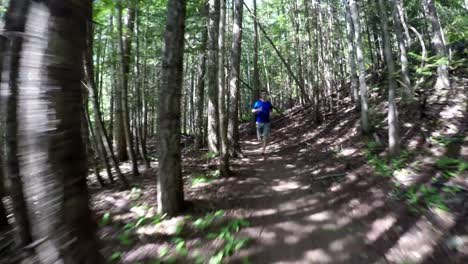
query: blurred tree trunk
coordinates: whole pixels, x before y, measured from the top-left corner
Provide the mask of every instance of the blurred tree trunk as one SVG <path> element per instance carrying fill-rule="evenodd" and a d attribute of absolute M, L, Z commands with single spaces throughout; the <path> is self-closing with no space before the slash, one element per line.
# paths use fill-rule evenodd
<path fill-rule="evenodd" d="M 348 41 L 348 57 L 350 68 L 350 76 L 352 100 L 355 104 L 357 110 L 360 108 L 359 88 L 358 85 L 358 77 L 356 73 L 356 68 L 355 47 L 354 42 L 355 32 L 352 20 L 350 8 L 348 4 L 347 5 L 347 0 L 343 0 L 345 6 L 347 31 Z"/>
<path fill-rule="evenodd" d="M 18 154 L 21 176 L 24 181 L 24 187 L 33 237 L 36 242 L 35 251 L 41 263 L 103 263 L 104 260 L 100 254 L 95 234 L 97 226 L 93 219 L 89 205 L 89 194 L 87 188 L 87 161 L 82 134 L 81 125 L 83 114 L 83 97 L 81 83 L 83 75 L 83 56 L 86 44 L 87 24 L 91 17 L 91 0 L 85 1 L 50 1 L 44 2 L 30 1 L 30 6 L 26 18 L 26 27 L 22 36 L 25 41 L 22 50 L 19 71 L 19 76 L 29 75 L 29 78 L 11 80 L 18 86 L 18 108 L 17 117 L 19 149 Z"/>
<path fill-rule="evenodd" d="M 349 2 L 353 24 L 355 32 L 354 38 L 354 42 L 356 49 L 356 57 L 357 63 L 359 70 L 360 98 L 361 105 L 360 109 L 361 115 L 361 128 L 364 134 L 368 134 L 370 131 L 370 127 L 368 117 L 368 97 L 366 79 L 366 75 L 364 61 L 364 56 L 362 44 L 360 23 L 358 7 L 357 6 L 356 0 L 349 0 Z"/>
<path fill-rule="evenodd" d="M 243 0 L 234 0 L 233 18 L 232 39 L 230 58 L 231 66 L 230 80 L 229 113 L 228 138 L 230 146 L 230 155 L 233 157 L 238 157 L 241 153 L 238 122 L 240 91 L 240 70 L 242 45 L 243 23 Z"/>
<path fill-rule="evenodd" d="M 161 86 L 159 94 L 159 158 L 159 172 L 157 186 L 158 213 L 166 214 L 173 216 L 183 210 L 184 197 L 181 164 L 181 148 L 180 144 L 181 122 L 181 93 L 183 82 L 183 67 L 185 22 L 186 4 L 185 0 L 169 0 L 168 5 L 167 20 L 165 36 L 165 43 L 162 61 L 163 59 L 161 82 Z"/>
<path fill-rule="evenodd" d="M 5 140 L 3 152 L 5 156 L 3 158 L 4 170 L 4 175 L 9 183 L 8 193 L 13 201 L 12 204 L 15 222 L 15 242 L 17 247 L 24 247 L 32 242 L 30 223 L 28 216 L 28 208 L 25 200 L 24 187 L 23 183 L 25 179 L 20 173 L 20 162 L 18 158 L 20 143 L 18 139 L 18 133 L 19 129 L 17 121 L 18 103 L 18 83 L 20 76 L 19 70 L 24 38 L 15 34 L 16 33 L 25 31 L 26 18 L 30 5 L 30 1 L 26 0 L 19 0 L 15 1 L 11 1 L 5 19 L 5 30 L 4 34 L 7 38 L 4 43 L 4 53 L 2 57 L 2 78 L 0 96 L 0 102 L 2 122 L 5 126 Z"/>
<path fill-rule="evenodd" d="M 387 67 L 388 89 L 389 94 L 388 101 L 388 123 L 389 129 L 388 133 L 389 145 L 389 152 L 390 156 L 396 156 L 399 151 L 399 135 L 398 131 L 399 129 L 397 108 L 396 104 L 395 95 L 396 86 L 395 73 L 395 67 L 393 59 L 392 50 L 391 40 L 389 31 L 388 26 L 388 18 L 386 6 L 383 0 L 378 0 L 378 5 L 379 7 L 381 24 L 384 46 L 384 51 L 385 59 Z"/>
<path fill-rule="evenodd" d="M 435 86 L 436 90 L 446 89 L 450 88 L 450 84 L 448 68 L 448 60 L 444 35 L 443 31 L 441 27 L 440 22 L 434 1 L 432 0 L 425 0 L 427 7 L 429 19 L 431 23 L 432 27 L 432 44 L 433 44 L 438 56 L 438 64 L 437 75 L 438 73 L 436 84 Z"/>
<path fill-rule="evenodd" d="M 407 51 L 407 44 L 405 44 L 405 40 L 402 31 L 402 23 L 403 19 L 401 19 L 400 14 L 398 10 L 398 5 L 401 5 L 400 0 L 391 0 L 390 2 L 392 5 L 394 21 L 395 32 L 400 52 L 401 76 L 402 77 L 403 93 L 404 95 L 403 100 L 410 103 L 413 99 L 413 90 L 411 82 L 408 64 Z"/>

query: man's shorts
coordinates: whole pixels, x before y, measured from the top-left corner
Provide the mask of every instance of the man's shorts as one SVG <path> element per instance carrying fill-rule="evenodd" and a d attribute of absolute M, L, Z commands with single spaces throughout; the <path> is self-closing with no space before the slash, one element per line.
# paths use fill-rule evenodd
<path fill-rule="evenodd" d="M 259 137 L 262 136 L 264 140 L 265 139 L 269 139 L 268 138 L 270 134 L 270 131 L 271 123 L 262 123 L 258 122 L 256 123 L 257 133 L 257 137 L 260 141 L 261 138 Z"/>

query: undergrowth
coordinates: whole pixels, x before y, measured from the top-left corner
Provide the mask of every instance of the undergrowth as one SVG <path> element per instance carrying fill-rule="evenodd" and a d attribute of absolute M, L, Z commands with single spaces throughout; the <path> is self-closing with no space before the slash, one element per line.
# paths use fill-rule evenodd
<path fill-rule="evenodd" d="M 251 238 L 240 238 L 236 235 L 241 229 L 249 226 L 251 224 L 246 220 L 241 218 L 231 219 L 227 219 L 224 211 L 220 210 L 221 211 L 211 212 L 199 217 L 194 217 L 190 215 L 184 217 L 183 221 L 177 224 L 176 231 L 168 239 L 170 246 L 159 249 L 157 258 L 149 261 L 141 262 L 137 262 L 134 264 L 143 263 L 157 264 L 164 263 L 185 263 L 189 262 L 199 264 L 203 263 L 216 264 L 222 263 L 227 257 L 231 256 L 236 252 L 248 246 Z M 122 226 L 118 221 L 114 221 L 112 215 L 108 212 L 104 214 L 99 224 L 101 228 L 107 226 L 113 226 L 119 229 L 118 239 L 121 245 L 127 247 L 131 247 L 136 245 L 140 228 L 151 226 L 158 227 L 163 221 L 167 220 L 165 215 L 153 214 L 154 209 L 147 206 L 139 206 L 135 211 L 141 212 L 139 217 L 128 223 Z M 203 256 L 200 252 L 200 248 L 210 241 L 216 241 L 214 248 Z M 125 254 L 121 251 L 115 251 L 108 260 L 111 262 L 118 262 Z M 194 243 L 189 244 L 188 241 L 195 236 L 200 238 Z M 248 259 L 244 259 L 244 263 L 249 263 Z"/>
<path fill-rule="evenodd" d="M 432 208 L 437 208 L 445 211 L 449 210 L 448 205 L 448 197 L 452 196 L 461 190 L 456 186 L 447 186 L 438 183 L 447 181 L 458 176 L 462 173 L 468 170 L 468 162 L 461 159 L 456 159 L 444 156 L 435 161 L 435 167 L 440 173 L 441 177 L 436 175 L 432 177 L 429 183 L 410 186 L 404 186 L 396 180 L 393 181 L 394 187 L 392 192 L 397 199 L 405 201 L 411 211 L 415 213 L 423 213 L 427 207 Z M 411 162 L 413 158 L 417 156 L 417 152 L 411 152 L 403 149 L 397 157 L 391 157 L 380 155 L 384 150 L 384 146 L 374 141 L 369 141 L 364 153 L 367 159 L 367 163 L 371 166 L 377 175 L 386 178 L 393 178 L 398 173 L 404 171 L 419 170 L 420 161 Z M 440 137 L 432 139 L 433 141 L 445 146 L 459 141 L 459 138 L 449 138 Z"/>

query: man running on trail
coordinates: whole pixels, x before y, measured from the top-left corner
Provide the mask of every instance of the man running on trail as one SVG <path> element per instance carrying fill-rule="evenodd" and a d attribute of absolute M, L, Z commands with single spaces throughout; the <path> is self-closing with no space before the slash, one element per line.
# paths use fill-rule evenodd
<path fill-rule="evenodd" d="M 261 90 L 260 96 L 260 100 L 256 101 L 251 112 L 255 114 L 256 118 L 257 137 L 259 141 L 263 142 L 263 148 L 262 155 L 266 154 L 265 153 L 268 138 L 269 138 L 271 124 L 270 123 L 270 113 L 273 109 L 272 105 L 268 100 L 268 92 L 265 90 Z"/>

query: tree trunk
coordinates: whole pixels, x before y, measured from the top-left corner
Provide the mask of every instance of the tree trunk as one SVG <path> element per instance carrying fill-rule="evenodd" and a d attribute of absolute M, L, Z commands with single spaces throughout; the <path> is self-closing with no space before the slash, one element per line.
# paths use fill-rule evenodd
<path fill-rule="evenodd" d="M 100 108 L 98 98 L 96 85 L 94 77 L 93 48 L 93 27 L 91 23 L 88 23 L 87 30 L 87 43 L 83 58 L 84 58 L 85 73 L 84 76 L 86 77 L 87 85 L 86 85 L 94 110 L 94 116 L 96 129 L 95 130 L 95 136 L 97 148 L 96 150 L 105 169 L 109 178 L 110 182 L 113 183 L 114 181 L 108 156 L 107 155 L 103 140 L 103 126 Z M 90 125 L 88 129 L 93 129 Z"/>
<path fill-rule="evenodd" d="M 437 91 L 438 90 L 445 89 L 450 89 L 450 84 L 448 68 L 448 61 L 446 49 L 446 45 L 444 39 L 443 31 L 441 27 L 439 19 L 435 5 L 433 0 L 425 0 L 427 5 L 429 18 L 432 26 L 432 32 L 433 36 L 432 39 L 432 43 L 434 47 L 437 52 L 438 60 L 438 69 L 437 71 L 438 75 L 435 87 Z"/>
<path fill-rule="evenodd" d="M 388 18 L 385 4 L 383 0 L 378 0 L 380 15 L 381 24 L 384 44 L 384 53 L 388 71 L 387 73 L 388 81 L 388 90 L 389 94 L 388 101 L 388 123 L 389 129 L 388 133 L 389 145 L 389 156 L 396 156 L 399 151 L 399 146 L 398 119 L 397 108 L 395 98 L 396 83 L 395 78 L 395 67 L 392 54 L 392 49 L 390 36 L 388 28 Z"/>
<path fill-rule="evenodd" d="M 185 20 L 186 4 L 185 0 L 169 0 L 168 4 L 167 21 L 165 36 L 165 44 L 163 52 L 163 59 L 161 82 L 161 86 L 159 94 L 159 165 L 159 172 L 157 186 L 158 198 L 158 212 L 162 214 L 167 214 L 173 216 L 183 210 L 184 197 L 181 164 L 180 130 L 181 128 L 180 120 L 181 110 L 181 93 L 183 81 L 183 63 Z"/>
<path fill-rule="evenodd" d="M 114 182 L 110 165 L 111 160 L 114 168 L 121 183 L 124 188 L 128 188 L 129 185 L 127 180 L 120 170 L 119 163 L 115 155 L 112 150 L 111 141 L 108 136 L 105 128 L 99 105 L 99 99 L 97 96 L 96 85 L 92 77 L 94 73 L 94 68 L 92 58 L 92 46 L 91 37 L 87 37 L 90 41 L 87 45 L 85 53 L 85 76 L 87 76 L 88 85 L 87 86 L 89 94 L 94 110 L 94 117 L 96 129 L 96 134 L 95 132 L 96 140 L 97 150 L 105 166 L 108 176 L 112 183 Z"/>
<path fill-rule="evenodd" d="M 395 27 L 395 31 L 399 47 L 400 53 L 401 73 L 403 89 L 404 94 L 403 99 L 407 102 L 411 102 L 413 99 L 413 89 L 411 83 L 409 69 L 408 65 L 407 50 L 404 38 L 402 32 L 402 26 L 401 21 L 403 21 L 400 16 L 398 9 L 398 3 L 396 3 L 401 1 L 399 0 L 390 0 L 393 7 L 393 14 Z"/>
<path fill-rule="evenodd" d="M 206 60 L 207 54 L 207 29 L 205 28 L 203 32 L 202 43 L 199 59 L 199 64 L 197 80 L 196 95 L 196 100 L 195 105 L 196 103 L 195 126 L 195 149 L 200 149 L 203 144 L 204 117 L 203 112 L 204 107 L 205 87 Z"/>
<path fill-rule="evenodd" d="M 260 72 L 258 64 L 259 42 L 258 24 L 257 17 L 257 0 L 253 0 L 253 5 L 254 27 L 254 37 L 253 70 L 253 80 L 252 101 L 252 105 L 259 97 L 261 87 L 260 80 Z"/>
<path fill-rule="evenodd" d="M 346 15 L 345 13 L 346 18 L 348 42 L 348 53 L 349 59 L 348 57 L 350 68 L 350 73 L 351 91 L 353 102 L 355 103 L 356 109 L 360 108 L 359 90 L 358 83 L 358 77 L 356 73 L 356 66 L 355 49 L 354 40 L 355 36 L 355 32 L 352 20 L 350 8 L 348 4 L 347 5 L 347 0 L 342 0 L 344 1 L 345 9 Z"/>
<path fill-rule="evenodd" d="M 24 247 L 32 242 L 30 223 L 28 216 L 28 209 L 25 201 L 24 186 L 24 178 L 20 171 L 20 165 L 18 155 L 20 148 L 20 142 L 18 138 L 19 129 L 17 120 L 18 104 L 18 83 L 20 76 L 19 70 L 24 38 L 14 34 L 25 31 L 25 26 L 27 13 L 30 7 L 30 1 L 24 0 L 18 0 L 16 1 L 11 1 L 5 19 L 5 30 L 4 35 L 8 37 L 4 43 L 4 53 L 2 57 L 2 75 L 0 97 L 0 104 L 2 123 L 5 124 L 5 140 L 3 152 L 4 175 L 7 179 L 9 183 L 8 193 L 11 197 L 16 230 L 15 235 L 15 242 L 17 247 Z"/>
<path fill-rule="evenodd" d="M 226 11 L 226 0 L 220 0 L 220 12 L 218 42 L 218 92 L 219 96 L 218 99 L 219 121 L 219 133 L 220 145 L 219 168 L 220 176 L 225 177 L 229 176 L 230 172 L 229 165 L 229 155 L 227 135 L 227 125 L 226 100 L 226 79 L 224 63 L 225 39 Z"/>
<path fill-rule="evenodd" d="M 243 21 L 243 0 L 234 0 L 233 19 L 234 19 L 232 33 L 232 41 L 230 57 L 231 64 L 230 85 L 230 92 L 229 99 L 230 103 L 229 108 L 229 115 L 228 138 L 230 146 L 230 152 L 231 156 L 236 157 L 240 155 L 241 151 L 239 141 L 238 114 L 239 110 L 240 88 L 240 69 L 242 45 Z"/>
<path fill-rule="evenodd" d="M 35 250 L 41 263 L 103 263 L 104 259 L 100 254 L 95 234 L 97 227 L 89 207 L 89 194 L 87 190 L 87 161 L 81 129 L 83 113 L 83 98 L 81 84 L 83 73 L 83 54 L 86 46 L 87 24 L 91 17 L 91 1 L 50 1 L 44 2 L 30 1 L 31 5 L 28 11 L 25 30 L 22 36 L 25 41 L 22 52 L 19 76 L 30 76 L 16 81 L 18 88 L 18 142 L 20 142 L 18 153 L 21 177 L 24 181 L 24 186 L 31 223 L 33 238 L 37 242 Z"/>
<path fill-rule="evenodd" d="M 208 147 L 210 152 L 219 153 L 219 138 L 218 131 L 219 133 L 218 99 L 217 70 L 218 58 L 218 40 L 219 26 L 220 0 L 209 0 L 209 10 L 208 33 L 208 73 L 207 75 L 208 81 Z"/>
<path fill-rule="evenodd" d="M 357 63 L 359 70 L 360 97 L 361 105 L 361 128 L 364 134 L 368 134 L 370 131 L 368 116 L 368 100 L 366 79 L 366 75 L 364 63 L 364 55 L 362 47 L 361 30 L 360 25 L 359 14 L 357 5 L 356 0 L 350 0 L 349 3 L 354 27 L 355 31 L 354 41 L 356 48 L 356 55 Z"/>
<path fill-rule="evenodd" d="M 121 61 L 120 74 L 121 96 L 122 114 L 121 118 L 122 118 L 123 127 L 127 150 L 128 155 L 132 163 L 132 173 L 135 177 L 139 175 L 138 167 L 138 163 L 134 147 L 130 125 L 130 119 L 129 117 L 130 113 L 128 103 L 128 78 L 130 71 L 130 65 L 131 45 L 134 31 L 136 10 L 132 4 L 128 11 L 127 34 L 124 38 L 123 31 L 123 21 L 122 14 L 123 10 L 122 0 L 119 2 L 118 18 L 119 28 L 119 48 Z"/>

